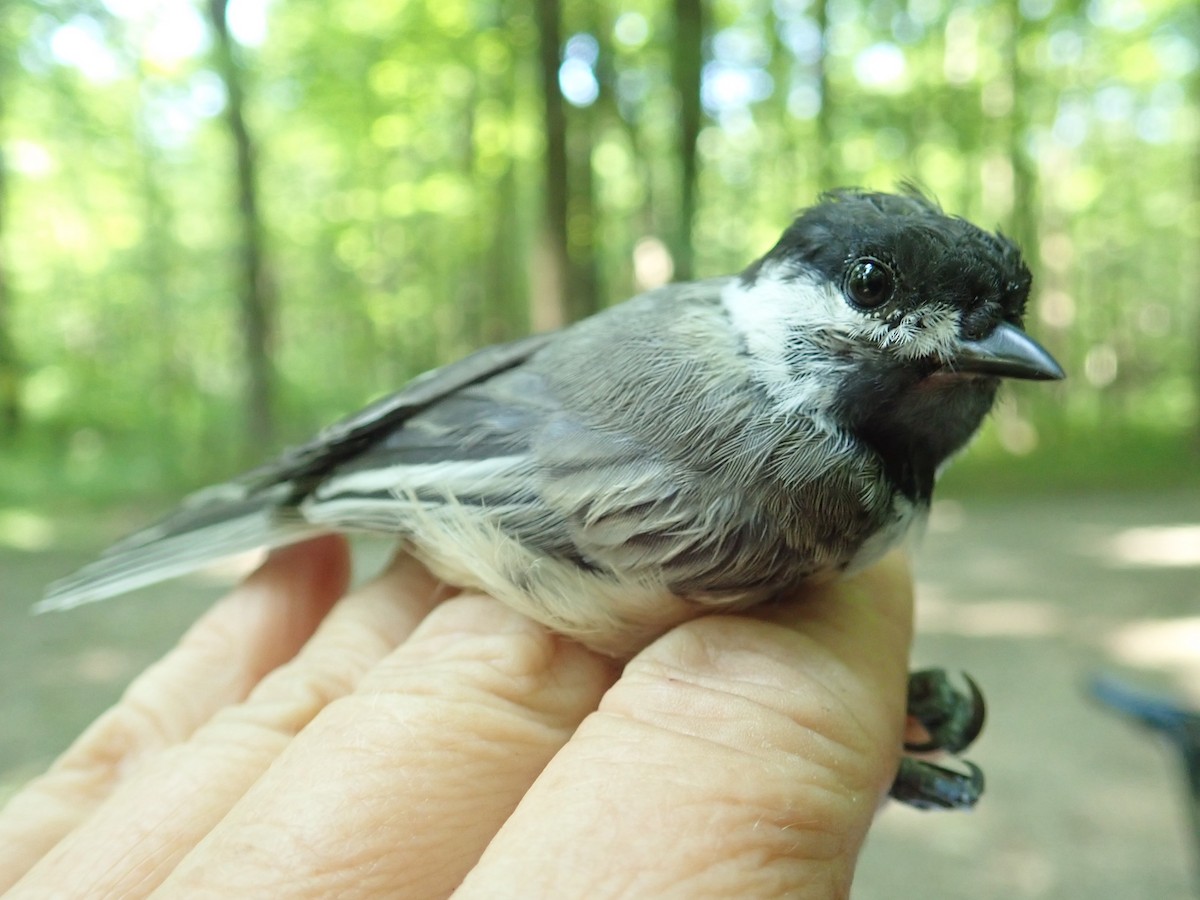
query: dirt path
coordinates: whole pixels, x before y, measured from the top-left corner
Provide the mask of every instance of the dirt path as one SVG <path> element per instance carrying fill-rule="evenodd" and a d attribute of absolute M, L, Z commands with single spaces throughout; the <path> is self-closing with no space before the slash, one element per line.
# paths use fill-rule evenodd
<path fill-rule="evenodd" d="M 1145 684 L 1191 689 L 1200 707 L 1200 516 L 1200 495 L 1109 496 L 999 504 L 941 505 L 919 554 L 919 635 L 913 657 L 916 664 L 968 669 L 983 686 L 990 703 L 988 728 L 970 756 L 987 771 L 989 792 L 976 812 L 964 817 L 928 815 L 889 806 L 884 812 L 865 850 L 854 896 L 860 900 L 964 898 L 1150 898 L 1170 900 L 1196 897 L 1179 764 L 1164 748 L 1090 702 L 1082 689 L 1091 672 L 1114 669 Z"/>

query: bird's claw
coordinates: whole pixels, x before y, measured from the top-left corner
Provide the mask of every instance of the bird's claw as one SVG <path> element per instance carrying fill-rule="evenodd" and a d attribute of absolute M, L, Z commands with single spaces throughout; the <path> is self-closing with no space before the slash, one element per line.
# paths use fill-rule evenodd
<path fill-rule="evenodd" d="M 919 809 L 930 809 L 965 810 L 974 807 L 984 791 L 984 778 L 981 768 L 968 761 L 962 761 L 962 765 L 968 770 L 964 773 L 911 757 L 903 757 L 890 793 L 893 799 Z"/>
<path fill-rule="evenodd" d="M 967 687 L 965 692 L 954 685 L 944 669 L 930 669 L 911 673 L 908 684 L 907 714 L 918 721 L 930 736 L 926 741 L 905 743 L 904 750 L 910 753 L 940 751 L 956 755 L 971 745 L 981 732 L 986 717 L 986 705 L 979 686 L 965 672 L 962 677 Z M 970 809 L 976 804 L 985 789 L 983 772 L 971 762 L 962 760 L 963 772 L 907 756 L 903 760 L 889 794 L 896 800 L 919 809 Z"/>
<path fill-rule="evenodd" d="M 971 745 L 981 732 L 986 718 L 986 705 L 982 692 L 974 680 L 965 673 L 961 675 L 968 688 L 966 693 L 954 685 L 944 669 L 929 669 L 911 673 L 908 681 L 907 714 L 918 721 L 929 734 L 929 739 L 921 743 L 905 743 L 905 751 L 913 752 L 943 751 L 957 755 Z"/>

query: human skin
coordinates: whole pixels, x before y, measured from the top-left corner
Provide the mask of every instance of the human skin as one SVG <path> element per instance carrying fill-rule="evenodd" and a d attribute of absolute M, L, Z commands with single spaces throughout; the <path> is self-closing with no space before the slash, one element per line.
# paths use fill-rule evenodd
<path fill-rule="evenodd" d="M 7 898 L 82 897 L 556 897 L 847 897 L 861 843 L 895 773 L 902 742 L 913 594 L 905 560 L 897 553 L 853 579 L 809 588 L 746 615 L 706 617 L 675 628 L 623 666 L 554 634 L 487 597 L 449 590 L 403 554 L 375 580 L 346 593 L 350 557 L 342 539 L 328 536 L 279 551 L 195 624 L 172 652 L 137 678 L 117 705 L 102 715 L 47 772 L 18 793 L 0 814 L 0 890 Z"/>

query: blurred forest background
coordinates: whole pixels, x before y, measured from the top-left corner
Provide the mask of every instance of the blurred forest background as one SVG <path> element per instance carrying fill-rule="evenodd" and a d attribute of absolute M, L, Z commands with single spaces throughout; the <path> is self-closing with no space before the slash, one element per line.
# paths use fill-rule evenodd
<path fill-rule="evenodd" d="M 0 455 L 0 495 L 13 541 L 39 540 L 21 505 L 73 498 L 94 503 L 171 493 L 230 473 L 430 367 L 480 345 L 563 323 L 667 279 L 735 272 L 770 246 L 796 210 L 833 185 L 891 188 L 905 178 L 921 183 L 950 211 L 1004 230 L 1023 244 L 1037 280 L 1031 328 L 1072 374 L 1066 384 L 1011 390 L 963 470 L 973 489 L 1032 480 L 1033 486 L 1167 483 L 1196 477 L 1200 413 L 1200 6 L 1187 0 L 681 0 L 201 0 L 6 0 L 0 7 Z"/>
<path fill-rule="evenodd" d="M 992 724 L 976 758 L 988 772 L 990 796 L 970 820 L 886 811 L 867 849 L 856 897 L 1047 897 L 1193 897 L 1177 762 L 1082 696 L 1084 673 L 1119 665 L 1169 679 L 1200 704 L 1200 580 L 1200 4 L 1191 0 L 237 0 L 0 0 L 0 602 L 0 785 L 0 801 L 41 768 L 220 592 L 203 578 L 146 590 L 161 602 L 120 602 L 32 620 L 26 611 L 42 589 L 190 488 L 231 475 L 436 364 L 482 345 L 557 325 L 666 280 L 736 272 L 771 246 L 796 210 L 837 184 L 886 189 L 911 178 L 949 210 L 1018 239 L 1036 276 L 1030 329 L 1069 370 L 1065 383 L 1009 386 L 981 438 L 947 476 L 921 558 L 918 661 L 972 671 L 988 691 Z"/>

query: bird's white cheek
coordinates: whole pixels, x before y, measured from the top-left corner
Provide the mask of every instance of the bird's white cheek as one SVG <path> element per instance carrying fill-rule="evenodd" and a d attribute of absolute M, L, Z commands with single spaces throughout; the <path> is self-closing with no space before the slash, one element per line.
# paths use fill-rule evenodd
<path fill-rule="evenodd" d="M 855 332 L 861 339 L 868 341 L 905 359 L 934 358 L 945 360 L 950 358 L 959 342 L 959 315 L 949 308 L 935 308 L 907 314 L 896 322 L 887 322 L 880 319 L 868 319 Z"/>
<path fill-rule="evenodd" d="M 733 326 L 744 342 L 750 361 L 750 373 L 775 402 L 777 413 L 786 414 L 801 411 L 817 417 L 833 407 L 843 364 L 823 343 L 821 337 L 839 333 L 849 335 L 863 323 L 831 286 L 818 284 L 811 279 L 793 278 L 782 280 L 772 272 L 761 272 L 754 284 L 748 286 L 737 280 L 731 281 L 723 291 L 722 302 Z"/>

